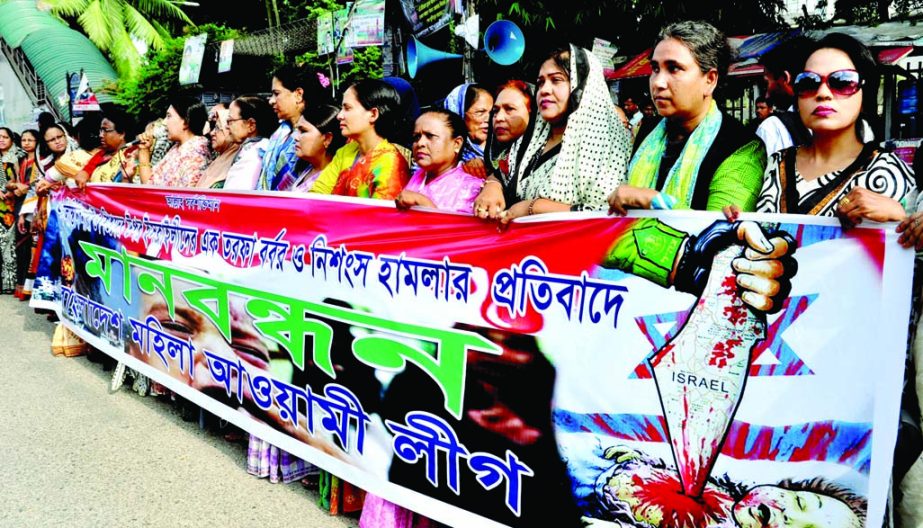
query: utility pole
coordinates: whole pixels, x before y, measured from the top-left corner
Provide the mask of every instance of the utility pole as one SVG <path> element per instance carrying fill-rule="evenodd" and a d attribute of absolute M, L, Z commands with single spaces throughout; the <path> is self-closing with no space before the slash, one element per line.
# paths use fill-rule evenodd
<path fill-rule="evenodd" d="M 466 82 L 474 82 L 475 78 L 473 68 L 473 64 L 477 48 L 469 45 L 465 39 L 463 39 L 464 44 L 463 65 L 463 75 Z M 466 0 L 464 12 L 462 18 L 463 23 L 470 17 L 476 13 L 474 0 Z M 456 38 L 453 34 L 452 38 Z"/>
<path fill-rule="evenodd" d="M 65 74 L 66 78 L 66 83 L 65 85 L 68 97 L 68 109 L 67 122 L 72 125 L 73 123 L 73 104 L 74 106 L 73 94 L 71 90 L 71 72 L 67 71 Z"/>

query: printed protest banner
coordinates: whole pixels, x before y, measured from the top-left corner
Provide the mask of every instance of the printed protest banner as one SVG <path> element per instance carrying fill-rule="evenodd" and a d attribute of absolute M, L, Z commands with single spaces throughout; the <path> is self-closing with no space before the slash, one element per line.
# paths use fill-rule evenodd
<path fill-rule="evenodd" d="M 203 34 L 186 38 L 184 45 L 184 50 L 179 75 L 179 80 L 180 84 L 193 84 L 198 82 L 205 50 L 205 45 L 208 34 Z"/>
<path fill-rule="evenodd" d="M 893 226 L 864 226 L 845 232 L 833 221 L 811 217 L 755 216 L 731 224 L 711 214 L 674 212 L 614 218 L 594 213 L 547 215 L 516 223 L 503 232 L 470 216 L 396 210 L 391 203 L 265 193 L 249 194 L 132 186 L 92 185 L 84 192 L 61 191 L 52 203 L 32 305 L 54 307 L 67 325 L 93 345 L 228 421 L 373 493 L 452 526 L 574 526 L 580 522 L 665 528 L 785 526 L 795 515 L 803 525 L 878 527 L 884 513 L 896 436 L 908 322 L 913 253 L 897 246 Z"/>
<path fill-rule="evenodd" d="M 427 36 L 447 26 L 451 21 L 453 11 L 452 4 L 449 0 L 400 0 L 400 4 L 405 17 L 412 29 L 412 33 L 419 38 Z"/>
<path fill-rule="evenodd" d="M 611 42 L 600 38 L 595 38 L 593 45 L 592 52 L 600 61 L 603 66 L 604 74 L 611 75 L 615 72 L 614 62 L 614 58 L 618 50 Z"/>
<path fill-rule="evenodd" d="M 385 0 L 357 0 L 349 27 L 349 46 L 354 47 L 380 46 L 384 44 L 384 36 Z"/>
<path fill-rule="evenodd" d="M 218 73 L 223 73 L 231 71 L 231 67 L 233 59 L 234 45 L 234 39 L 230 39 L 221 42 L 220 46 L 218 68 Z"/>
<path fill-rule="evenodd" d="M 325 12 L 318 17 L 317 22 L 317 54 L 322 55 L 333 53 L 335 45 L 334 37 L 333 12 Z"/>
<path fill-rule="evenodd" d="M 350 18 L 349 16 L 350 10 L 345 8 L 333 12 L 333 40 L 337 55 L 336 60 L 336 64 L 341 65 L 351 63 L 354 59 L 354 54 L 350 44 L 351 40 L 350 36 L 351 32 L 351 28 L 349 24 Z"/>
<path fill-rule="evenodd" d="M 75 113 L 80 112 L 99 111 L 100 107 L 99 100 L 90 86 L 89 81 L 85 73 L 81 73 L 80 77 L 80 81 L 73 100 L 73 110 Z"/>

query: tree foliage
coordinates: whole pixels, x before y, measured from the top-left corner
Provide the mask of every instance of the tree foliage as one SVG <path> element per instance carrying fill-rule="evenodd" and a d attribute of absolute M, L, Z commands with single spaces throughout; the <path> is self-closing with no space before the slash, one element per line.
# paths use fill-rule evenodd
<path fill-rule="evenodd" d="M 383 75 L 381 48 L 373 46 L 372 47 L 358 48 L 353 49 L 354 58 L 353 62 L 339 67 L 339 81 L 335 88 L 346 87 L 356 80 L 363 79 L 380 79 Z M 296 64 L 308 66 L 329 76 L 330 55 L 320 56 L 315 52 L 307 52 L 294 58 Z M 336 79 L 331 80 L 336 83 Z"/>
<path fill-rule="evenodd" d="M 667 0 L 656 2 L 641 0 L 570 0 L 563 2 L 556 0 L 483 0 L 478 3 L 483 20 L 488 21 L 501 18 L 511 19 L 523 27 L 528 42 L 543 42 L 554 41 L 555 45 L 570 42 L 590 48 L 595 37 L 611 41 L 629 53 L 637 52 L 649 47 L 660 28 L 674 21 L 693 19 L 709 21 L 729 35 L 737 35 L 776 30 L 783 26 L 785 9 L 784 0 L 755 0 L 739 1 L 717 0 Z"/>
<path fill-rule="evenodd" d="M 145 43 L 148 47 L 158 51 L 165 47 L 174 23 L 191 24 L 190 20 L 180 7 L 176 0 L 44 0 L 53 14 L 76 23 L 88 37 L 103 53 L 107 54 L 121 77 L 131 77 L 140 69 L 142 58 L 133 41 L 135 39 Z"/>
<path fill-rule="evenodd" d="M 354 61 L 348 64 L 339 66 L 339 85 L 336 87 L 347 86 L 354 81 L 363 78 L 381 78 L 383 74 L 381 48 L 373 46 L 353 49 Z M 307 18 L 315 20 L 326 13 L 343 9 L 345 5 L 335 0 L 319 0 L 315 1 L 297 0 L 281 0 L 284 6 L 290 21 Z M 331 67 L 336 67 L 333 63 L 336 55 L 330 54 L 321 56 L 315 52 L 309 51 L 291 59 L 297 64 L 305 65 L 325 73 L 329 76 Z M 335 77 L 331 80 L 336 82 Z"/>
<path fill-rule="evenodd" d="M 346 4 L 333 0 L 281 0 L 282 9 L 280 11 L 280 16 L 282 23 L 305 19 L 315 19 L 327 12 L 332 12 L 343 8 Z"/>
<path fill-rule="evenodd" d="M 135 76 L 122 78 L 110 90 L 115 100 L 125 107 L 126 111 L 135 117 L 142 120 L 161 115 L 167 107 L 167 101 L 170 96 L 185 90 L 179 83 L 179 70 L 182 62 L 185 39 L 187 35 L 165 39 L 163 45 L 160 49 L 148 54 L 147 59 Z M 241 37 L 238 31 L 214 24 L 204 24 L 189 30 L 190 34 L 208 33 L 208 42 L 214 42 Z"/>
<path fill-rule="evenodd" d="M 906 18 L 911 12 L 923 8 L 923 0 L 836 0 L 834 19 L 840 19 L 849 24 L 874 24 L 892 20 L 891 12 L 893 7 L 897 18 Z"/>

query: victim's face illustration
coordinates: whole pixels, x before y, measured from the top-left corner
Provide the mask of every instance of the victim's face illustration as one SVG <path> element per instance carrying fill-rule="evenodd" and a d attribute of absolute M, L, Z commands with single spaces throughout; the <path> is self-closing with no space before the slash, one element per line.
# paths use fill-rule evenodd
<path fill-rule="evenodd" d="M 707 482 L 700 497 L 695 498 L 685 495 L 675 470 L 660 464 L 656 464 L 639 453 L 631 450 L 620 451 L 614 448 L 606 451 L 606 457 L 619 461 L 597 481 L 598 499 L 604 510 L 614 518 L 630 518 L 642 526 L 657 528 L 667 528 L 674 525 L 670 519 L 688 519 L 679 526 L 713 526 L 713 520 L 728 518 L 733 501 L 729 492 L 713 481 Z"/>
<path fill-rule="evenodd" d="M 740 500 L 735 504 L 733 512 L 734 519 L 741 528 L 859 528 L 864 525 L 853 510 L 843 501 L 825 494 L 809 491 L 797 491 L 768 485 L 753 488 Z"/>

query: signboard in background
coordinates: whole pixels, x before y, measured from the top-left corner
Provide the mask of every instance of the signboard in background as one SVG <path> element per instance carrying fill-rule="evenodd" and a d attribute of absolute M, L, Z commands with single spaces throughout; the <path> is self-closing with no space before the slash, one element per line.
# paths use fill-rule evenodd
<path fill-rule="evenodd" d="M 218 69 L 218 73 L 222 73 L 231 71 L 234 48 L 234 39 L 230 39 L 225 41 L 221 42 L 219 56 Z"/>
<path fill-rule="evenodd" d="M 77 72 L 69 73 L 67 77 L 67 92 L 59 98 L 62 105 L 69 105 L 71 124 L 76 124 L 83 116 L 85 112 L 100 111 L 100 105 L 97 97 L 90 87 L 88 78 L 83 71 Z"/>
<path fill-rule="evenodd" d="M 923 139 L 919 138 L 908 138 L 890 141 L 893 143 L 894 150 L 894 154 L 904 161 L 907 165 L 912 167 L 920 144 Z"/>
<path fill-rule="evenodd" d="M 193 84 L 198 82 L 204 55 L 206 41 L 208 35 L 204 33 L 200 35 L 189 37 L 185 40 L 183 56 L 179 74 L 179 81 L 181 85 Z"/>
<path fill-rule="evenodd" d="M 89 85 L 89 81 L 85 73 L 82 73 L 78 87 L 73 102 L 73 110 L 82 112 L 99 111 L 100 107 L 99 101 Z"/>
<path fill-rule="evenodd" d="M 398 209 L 384 201 L 95 184 L 78 193 L 62 190 L 53 197 L 31 305 L 55 308 L 62 323 L 98 348 L 225 420 L 374 494 L 451 526 L 577 526 L 581 517 L 594 526 L 673 528 L 783 526 L 775 521 L 797 512 L 803 526 L 881 527 L 889 488 L 903 383 L 914 253 L 899 247 L 894 225 L 864 224 L 845 233 L 836 219 L 756 214 L 732 225 L 716 214 L 663 211 L 617 219 L 598 213 L 530 217 L 503 232 L 473 217 Z M 776 297 L 762 297 L 741 285 L 755 283 Z"/>
<path fill-rule="evenodd" d="M 395 75 L 394 72 L 398 70 L 400 64 L 395 64 L 394 43 L 394 30 L 390 26 L 385 28 L 385 42 L 382 51 L 382 61 L 383 77 L 389 77 Z M 397 53 L 398 57 L 396 57 L 400 60 L 401 53 Z"/>
<path fill-rule="evenodd" d="M 350 7 L 339 10 L 333 13 L 333 36 L 334 46 L 339 46 L 336 50 L 337 56 L 336 64 L 341 65 L 351 63 L 354 58 L 353 52 L 350 43 L 350 34 L 352 30 L 348 23 L 349 19 Z"/>
<path fill-rule="evenodd" d="M 235 92 L 225 92 L 205 91 L 202 92 L 201 99 L 206 108 L 210 108 L 215 105 L 220 103 L 227 106 L 235 99 L 238 94 Z"/>
<path fill-rule="evenodd" d="M 413 34 L 419 38 L 424 37 L 447 26 L 451 20 L 455 5 L 455 1 L 445 0 L 400 0 L 402 11 L 411 28 Z"/>
<path fill-rule="evenodd" d="M 385 16 L 385 0 L 357 0 L 349 25 L 348 40 L 351 47 L 357 47 L 380 46 L 384 44 Z"/>
<path fill-rule="evenodd" d="M 479 14 L 474 14 L 465 19 L 462 23 L 455 27 L 455 35 L 464 38 L 467 43 L 474 49 L 478 49 L 479 45 L 480 25 Z"/>
<path fill-rule="evenodd" d="M 600 38 L 595 38 L 592 50 L 592 52 L 600 61 L 603 67 L 604 73 L 613 73 L 615 69 L 614 64 L 614 58 L 619 48 L 612 46 L 611 42 Z"/>
<path fill-rule="evenodd" d="M 322 55 L 333 53 L 335 44 L 334 38 L 333 17 L 333 13 L 326 12 L 317 18 L 317 54 Z"/>
<path fill-rule="evenodd" d="M 898 109 L 898 113 L 902 115 L 913 115 L 918 113 L 919 107 L 919 87 L 916 80 L 904 80 L 898 83 L 898 100 L 899 104 Z"/>

